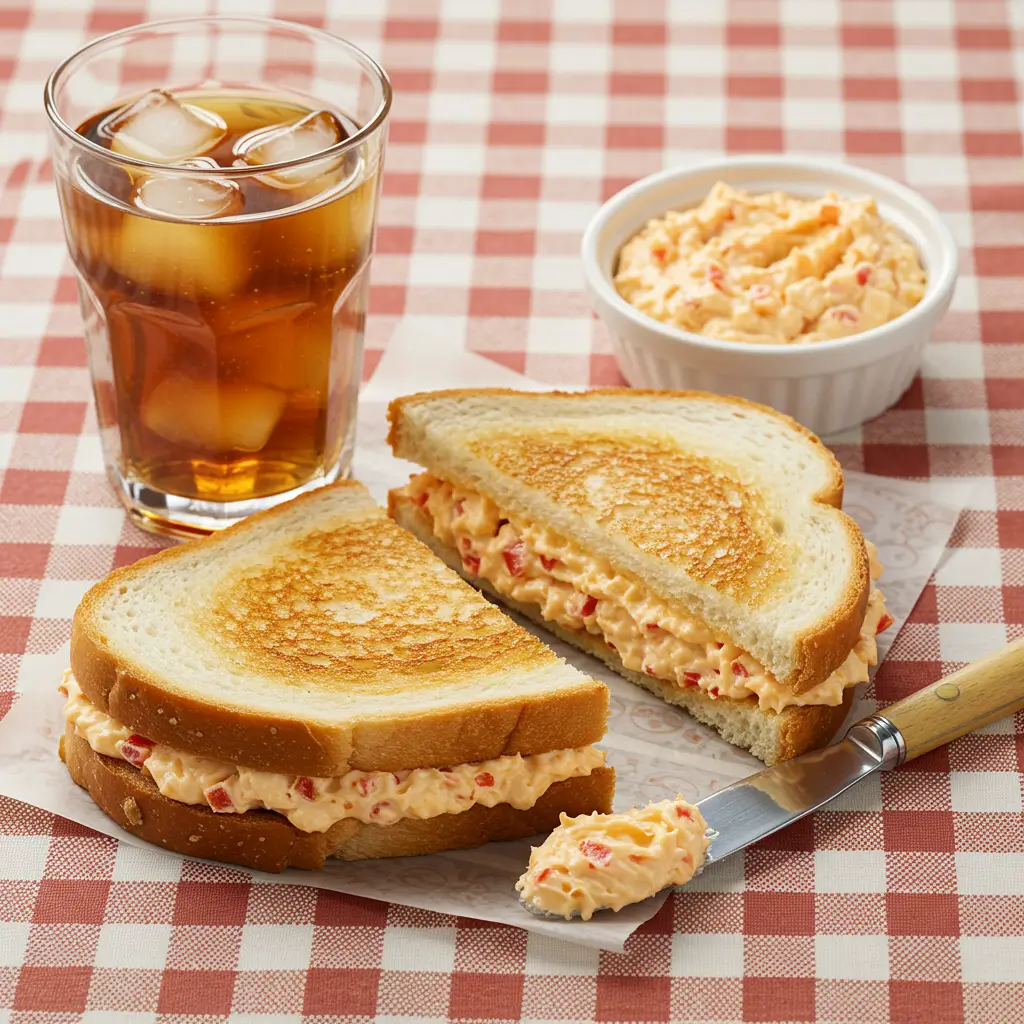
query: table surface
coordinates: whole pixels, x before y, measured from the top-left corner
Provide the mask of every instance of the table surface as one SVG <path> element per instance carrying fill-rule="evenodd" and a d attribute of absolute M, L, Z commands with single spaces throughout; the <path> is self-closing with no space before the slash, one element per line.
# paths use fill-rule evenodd
<path fill-rule="evenodd" d="M 983 0 L 654 2 L 647 0 L 499 3 L 494 0 L 326 4 L 321 0 L 267 2 L 4 0 L 0 19 L 0 714 L 29 676 L 58 675 L 73 608 L 91 581 L 153 549 L 155 539 L 128 526 L 102 471 L 72 272 L 66 259 L 46 151 L 40 87 L 51 67 L 90 37 L 151 17 L 230 9 L 297 17 L 347 36 L 380 58 L 396 86 L 368 335 L 368 370 L 403 319 L 552 384 L 620 383 L 605 333 L 589 314 L 576 253 L 582 229 L 600 202 L 629 181 L 670 164 L 728 153 L 776 151 L 845 158 L 906 181 L 940 206 L 961 245 L 962 273 L 952 308 L 927 351 L 922 373 L 897 408 L 835 445 L 846 467 L 895 476 L 969 479 L 977 485 L 942 565 L 873 683 L 878 702 L 886 704 L 1024 632 L 1024 173 L 1022 128 L 1024 5 Z M 137 851 L 34 808 L 0 799 L 0 1021 L 432 1021 L 490 1019 L 985 1022 L 1024 1020 L 1024 867 L 1021 808 L 1024 720 L 1018 716 L 861 787 L 856 799 L 806 821 L 730 863 L 697 892 L 674 899 L 616 955 L 557 944 L 522 932 L 308 889 L 251 884 L 239 873 Z"/>

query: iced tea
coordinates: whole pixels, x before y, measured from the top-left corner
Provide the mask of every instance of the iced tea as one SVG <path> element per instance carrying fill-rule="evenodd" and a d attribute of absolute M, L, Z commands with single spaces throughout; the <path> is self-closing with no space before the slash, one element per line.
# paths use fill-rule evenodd
<path fill-rule="evenodd" d="M 167 494 L 221 504 L 292 491 L 341 463 L 350 443 L 360 362 L 378 167 L 368 167 L 361 149 L 262 174 L 258 167 L 316 154 L 345 139 L 359 128 L 342 113 L 259 92 L 170 92 L 153 90 L 132 103 L 97 113 L 78 127 L 80 135 L 119 155 L 162 164 L 167 168 L 156 174 L 82 155 L 59 184 L 71 254 L 80 275 L 83 313 L 92 331 L 105 332 L 107 352 L 93 352 L 94 360 L 109 361 L 94 377 L 101 427 L 117 427 L 120 445 L 119 470 L 126 482 Z M 253 168 L 256 172 L 237 178 L 212 173 L 226 168 Z"/>

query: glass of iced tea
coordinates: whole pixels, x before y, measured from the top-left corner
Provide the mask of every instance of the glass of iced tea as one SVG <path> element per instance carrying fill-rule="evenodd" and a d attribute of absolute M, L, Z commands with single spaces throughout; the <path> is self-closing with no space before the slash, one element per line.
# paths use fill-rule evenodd
<path fill-rule="evenodd" d="M 152 529 L 188 535 L 218 528 L 347 473 L 352 453 L 371 254 L 391 92 L 386 74 L 371 58 L 349 42 L 303 25 L 259 19 L 210 17 L 143 24 L 96 40 L 65 61 L 50 77 L 45 94 L 56 180 L 70 255 L 77 270 L 82 317 L 108 475 L 137 523 Z"/>

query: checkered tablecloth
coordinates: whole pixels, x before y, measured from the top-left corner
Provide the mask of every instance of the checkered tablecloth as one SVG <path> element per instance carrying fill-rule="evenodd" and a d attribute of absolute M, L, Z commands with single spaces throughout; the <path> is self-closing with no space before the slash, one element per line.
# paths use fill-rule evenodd
<path fill-rule="evenodd" d="M 600 202 L 627 182 L 670 164 L 730 153 L 777 151 L 842 157 L 909 182 L 943 210 L 961 245 L 962 273 L 952 308 L 927 352 L 922 374 L 897 408 L 836 445 L 846 467 L 899 476 L 967 479 L 978 485 L 952 540 L 952 550 L 898 638 L 874 685 L 880 703 L 890 702 L 1024 632 L 1024 50 L 1024 4 L 991 0 L 678 0 L 432 0 L 371 3 L 312 0 L 3 1 L 0 20 L 0 715 L 29 676 L 59 675 L 73 608 L 92 580 L 154 548 L 155 539 L 128 526 L 102 471 L 73 278 L 64 248 L 46 150 L 40 88 L 50 68 L 91 36 L 148 18 L 219 12 L 279 14 L 323 26 L 361 43 L 388 68 L 396 89 L 368 333 L 369 371 L 400 321 L 442 330 L 468 347 L 550 383 L 619 383 L 606 335 L 588 311 L 577 254 L 580 232 Z M 1024 844 L 1021 809 L 1024 721 L 988 728 L 855 790 L 844 802 L 706 874 L 690 894 L 676 897 L 616 955 L 558 944 L 526 933 L 303 888 L 252 884 L 240 873 L 138 851 L 16 802 L 0 800 L 0 1022 L 186 1022 L 555 1020 L 924 1022 L 1024 1022 Z"/>

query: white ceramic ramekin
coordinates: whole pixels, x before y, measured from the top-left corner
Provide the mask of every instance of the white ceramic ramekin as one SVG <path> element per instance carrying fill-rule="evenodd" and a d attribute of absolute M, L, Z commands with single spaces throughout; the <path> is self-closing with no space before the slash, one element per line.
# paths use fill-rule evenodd
<path fill-rule="evenodd" d="M 749 398 L 789 414 L 820 435 L 835 432 L 871 419 L 895 403 L 911 383 L 921 360 L 922 348 L 951 301 L 958 268 L 958 245 L 934 207 L 916 192 L 880 174 L 838 163 L 771 157 L 729 159 L 656 173 L 620 191 L 600 208 L 585 231 L 581 251 L 587 287 L 598 315 L 607 324 L 622 371 L 633 386 L 649 388 L 697 389 Z M 641 313 L 619 296 L 612 283 L 619 248 L 651 219 L 669 210 L 696 206 L 718 180 L 755 192 L 778 190 L 797 195 L 818 196 L 832 190 L 845 195 L 872 195 L 883 217 L 896 225 L 916 245 L 929 276 L 926 294 L 916 307 L 888 324 L 847 338 L 803 345 L 780 346 L 729 342 L 703 337 L 660 322 Z"/>

